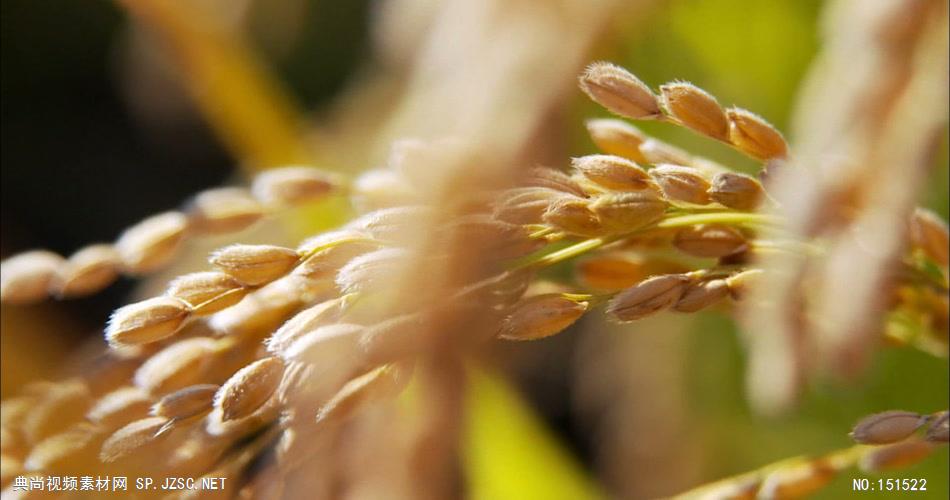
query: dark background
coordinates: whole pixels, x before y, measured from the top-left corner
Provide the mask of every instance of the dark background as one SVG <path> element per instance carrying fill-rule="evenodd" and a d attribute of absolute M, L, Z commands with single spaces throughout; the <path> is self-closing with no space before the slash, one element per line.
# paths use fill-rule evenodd
<path fill-rule="evenodd" d="M 2 251 L 4 256 L 33 248 L 47 248 L 64 255 L 95 241 L 112 241 L 126 227 L 151 214 L 176 207 L 191 194 L 226 181 L 234 170 L 233 162 L 173 82 L 169 82 L 177 102 L 185 107 L 172 126 L 150 123 L 130 103 L 122 68 L 128 56 L 128 22 L 116 4 L 100 0 L 4 0 L 0 9 L 0 165 L 2 172 Z M 289 51 L 267 58 L 303 107 L 317 110 L 340 90 L 366 55 L 369 1 L 305 1 L 302 27 Z M 95 329 L 131 288 L 126 280 L 91 298 L 64 303 L 75 320 Z"/>

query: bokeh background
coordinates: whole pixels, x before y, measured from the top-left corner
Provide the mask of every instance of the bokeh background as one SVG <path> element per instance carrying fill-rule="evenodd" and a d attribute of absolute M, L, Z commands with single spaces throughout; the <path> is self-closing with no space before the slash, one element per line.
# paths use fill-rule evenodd
<path fill-rule="evenodd" d="M 542 342 L 500 346 L 493 362 L 512 384 L 484 380 L 467 438 L 473 476 L 493 474 L 495 485 L 473 490 L 476 497 L 541 498 L 548 492 L 640 498 L 663 495 L 799 454 L 814 454 L 848 446 L 847 430 L 863 415 L 895 407 L 928 413 L 948 406 L 948 362 L 908 348 L 884 349 L 862 378 L 848 382 L 830 381 L 812 386 L 795 412 L 775 419 L 753 415 L 743 396 L 744 356 L 735 325 L 723 310 L 689 317 L 665 317 L 619 328 L 588 318 L 570 332 Z M 86 243 L 112 240 L 122 229 L 148 215 L 176 206 L 198 190 L 240 179 L 245 162 L 220 141 L 184 88 L 177 72 L 148 30 L 131 23 L 120 5 L 100 0 L 4 0 L 0 6 L 0 165 L 2 169 L 2 255 L 42 246 L 66 255 Z M 799 84 L 820 44 L 819 17 L 823 3 L 816 0 L 674 0 L 619 10 L 590 49 L 590 59 L 608 59 L 630 69 L 653 87 L 675 78 L 694 82 L 726 104 L 735 103 L 757 112 L 785 131 Z M 384 63 L 373 46 L 376 4 L 368 1 L 296 0 L 217 2 L 201 0 L 238 28 L 315 131 L 342 112 L 349 89 L 359 85 L 368 69 Z M 12 396 L 26 380 L 43 377 L 88 339 L 97 337 L 109 312 L 125 301 L 137 283 L 126 279 L 93 298 L 21 308 L 3 307 L 2 396 Z M 543 157 L 563 167 L 570 157 L 595 151 L 583 128 L 584 118 L 606 115 L 571 89 L 545 128 L 556 138 Z M 644 131 L 745 171 L 755 166 L 728 149 L 663 124 L 645 125 Z M 913 494 L 915 498 L 947 498 L 948 455 L 946 446 L 923 464 L 888 477 L 928 479 L 928 491 Z M 947 142 L 945 138 L 922 203 L 947 218 Z M 322 160 L 345 172 L 372 167 L 366 155 L 339 146 Z M 844 475 L 816 498 L 838 498 L 849 494 L 854 473 Z M 887 496 L 867 491 L 863 498 Z"/>

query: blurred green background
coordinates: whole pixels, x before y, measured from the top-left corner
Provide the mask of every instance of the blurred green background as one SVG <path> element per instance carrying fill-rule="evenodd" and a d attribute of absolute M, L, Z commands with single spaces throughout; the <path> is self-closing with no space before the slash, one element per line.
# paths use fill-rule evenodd
<path fill-rule="evenodd" d="M 0 108 L 2 155 L 2 247 L 5 255 L 37 246 L 67 253 L 88 242 L 111 239 L 124 227 L 150 213 L 176 205 L 195 191 L 228 181 L 235 163 L 187 101 L 172 103 L 182 107 L 180 114 L 162 121 L 134 106 L 122 84 L 123 51 L 129 41 L 125 16 L 111 3 L 98 0 L 4 0 L 0 9 Z M 828 382 L 811 388 L 795 413 L 779 419 L 765 419 L 751 414 L 743 396 L 744 357 L 734 324 L 720 313 L 704 313 L 688 327 L 687 350 L 688 424 L 699 438 L 693 445 L 703 456 L 701 476 L 708 480 L 739 473 L 791 455 L 820 453 L 850 445 L 847 432 L 862 415 L 892 408 L 928 412 L 948 408 L 948 362 L 907 348 L 880 351 L 867 375 L 853 383 Z M 646 13 L 618 16 L 592 55 L 624 65 L 653 87 L 674 79 L 688 80 L 711 92 L 724 105 L 736 104 L 755 111 L 785 131 L 799 84 L 819 45 L 818 18 L 823 2 L 812 0 L 678 0 L 658 3 Z M 263 25 L 276 7 L 266 8 L 248 27 L 251 38 L 300 106 L 316 117 L 372 58 L 367 30 L 371 22 L 371 1 L 304 0 L 294 43 L 280 47 Z M 538 417 L 553 430 L 553 438 L 577 458 L 582 472 L 593 474 L 594 437 L 575 411 L 571 368 L 547 369 L 542 374 L 518 372 L 519 391 L 539 412 Z M 97 329 L 132 286 L 127 281 L 100 296 L 63 305 L 74 327 L 62 333 L 72 343 Z M 643 124 L 644 131 L 744 171 L 755 165 L 727 148 L 665 124 Z M 923 464 L 885 477 L 928 479 L 928 492 L 907 493 L 916 498 L 948 498 L 948 454 L 945 446 Z M 573 156 L 595 151 L 583 129 L 583 119 L 606 114 L 575 91 L 567 127 Z M 947 218 L 948 148 L 945 139 L 925 196 L 926 205 Z M 522 348 L 548 350 L 556 364 L 569 358 L 575 344 L 569 332 L 544 347 L 533 344 Z M 844 474 L 816 498 L 848 497 L 855 472 Z M 524 476 L 510 475 L 509 481 L 532 476 L 532 463 L 512 463 Z M 887 497 L 885 492 L 864 492 L 862 498 Z M 545 476 L 556 487 L 558 478 Z"/>

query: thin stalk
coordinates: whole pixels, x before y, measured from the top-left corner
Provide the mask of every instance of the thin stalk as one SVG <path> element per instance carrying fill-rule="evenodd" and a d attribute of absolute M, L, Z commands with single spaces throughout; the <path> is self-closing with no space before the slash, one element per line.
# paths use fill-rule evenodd
<path fill-rule="evenodd" d="M 549 266 L 581 255 L 610 243 L 655 229 L 668 229 L 684 227 L 700 224 L 718 223 L 739 225 L 750 224 L 778 224 L 782 219 L 771 215 L 740 212 L 715 212 L 713 213 L 706 213 L 675 216 L 638 230 L 623 234 L 587 239 L 567 247 L 518 264 L 512 269 L 540 268 Z"/>
<path fill-rule="evenodd" d="M 781 217 L 773 215 L 742 212 L 710 212 L 677 216 L 661 221 L 654 226 L 666 229 L 683 227 L 700 224 L 710 224 L 714 223 L 739 225 L 764 224 L 770 224 L 774 225 L 779 224 L 784 220 Z"/>
<path fill-rule="evenodd" d="M 753 487 L 757 489 L 761 484 L 771 473 L 805 465 L 811 463 L 816 464 L 820 463 L 828 467 L 836 473 L 856 466 L 864 455 L 876 447 L 864 445 L 855 445 L 850 447 L 831 452 L 822 456 L 812 458 L 800 456 L 769 464 L 758 469 L 710 483 L 672 497 L 679 500 L 706 498 L 712 498 L 733 486 L 740 488 Z"/>

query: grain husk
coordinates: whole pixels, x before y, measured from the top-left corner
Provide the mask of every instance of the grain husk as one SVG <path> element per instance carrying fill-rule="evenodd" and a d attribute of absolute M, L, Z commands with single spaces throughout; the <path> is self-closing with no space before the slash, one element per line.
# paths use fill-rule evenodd
<path fill-rule="evenodd" d="M 249 286 L 259 286 L 273 281 L 287 274 L 298 264 L 300 257 L 295 250 L 283 247 L 271 245 L 255 245 L 235 244 L 215 251 L 209 258 L 209 262 L 217 269 L 229 275 L 242 284 Z"/>
<path fill-rule="evenodd" d="M 744 235 L 739 231 L 729 226 L 714 224 L 706 224 L 683 228 L 677 231 L 673 240 L 673 245 L 679 250 L 692 256 L 710 258 L 719 258 L 745 250 L 748 246 Z"/>
<path fill-rule="evenodd" d="M 125 230 L 115 243 L 115 247 L 119 254 L 126 272 L 133 274 L 144 274 L 154 271 L 170 262 L 174 257 L 183 239 L 188 228 L 188 219 L 182 212 L 173 211 L 152 216 Z"/>
<path fill-rule="evenodd" d="M 240 231 L 249 227 L 262 218 L 265 214 L 265 207 L 245 188 L 218 188 L 202 192 L 195 196 L 188 206 L 188 214 L 191 225 L 197 231 L 208 234 L 225 234 Z"/>
<path fill-rule="evenodd" d="M 6 303 L 17 304 L 26 304 L 40 301 L 47 297 L 48 291 L 56 276 L 57 271 L 64 262 L 62 257 L 52 252 L 41 250 L 35 250 L 22 253 L 3 261 L 0 271 L 0 300 Z"/>
<path fill-rule="evenodd" d="M 586 121 L 586 127 L 593 142 L 599 149 L 605 153 L 622 157 L 638 163 L 650 163 L 640 151 L 640 147 L 646 139 L 642 132 L 635 127 L 621 120 L 613 119 L 594 119 Z"/>
<path fill-rule="evenodd" d="M 736 146 L 739 150 L 755 158 L 763 160 L 786 158 L 788 150 L 787 143 L 779 131 L 761 117 L 741 108 L 732 108 L 727 111 L 727 116 L 729 120 L 729 142 Z"/>
<path fill-rule="evenodd" d="M 620 191 L 636 191 L 653 187 L 653 181 L 646 171 L 634 162 L 618 156 L 606 155 L 590 155 L 572 159 L 572 166 L 588 180 L 606 189 Z"/>
<path fill-rule="evenodd" d="M 197 384 L 180 389 L 164 396 L 151 407 L 150 411 L 152 416 L 161 417 L 177 420 L 182 420 L 204 415 L 212 410 L 215 396 L 220 387 L 214 384 Z"/>
<path fill-rule="evenodd" d="M 103 443 L 98 458 L 105 463 L 111 463 L 134 453 L 149 444 L 155 442 L 159 437 L 159 431 L 170 421 L 163 417 L 148 417 L 130 423 L 110 435 Z"/>
<path fill-rule="evenodd" d="M 758 207 L 765 198 L 765 192 L 760 182 L 750 176 L 729 172 L 724 172 L 715 175 L 712 180 L 711 186 L 708 192 L 713 201 L 717 202 L 727 207 L 739 210 L 752 210 Z"/>
<path fill-rule="evenodd" d="M 273 394 L 280 382 L 284 371 L 284 362 L 278 357 L 268 357 L 256 361 L 236 372 L 228 381 L 223 384 L 215 397 L 215 406 L 221 408 L 222 420 L 225 421 L 247 417 L 265 403 Z"/>
<path fill-rule="evenodd" d="M 239 302 L 251 290 L 229 274 L 221 272 L 200 272 L 180 276 L 170 283 L 166 292 L 167 295 L 184 301 L 191 306 L 193 315 L 206 315 L 222 310 Z"/>
<path fill-rule="evenodd" d="M 706 205 L 711 201 L 707 191 L 712 187 L 699 170 L 688 167 L 662 164 L 650 170 L 650 174 L 662 190 L 667 199 L 699 205 Z"/>
<path fill-rule="evenodd" d="M 106 341 L 113 347 L 122 347 L 150 343 L 169 337 L 178 331 L 191 314 L 191 307 L 183 301 L 173 297 L 161 296 L 128 305 L 116 310 L 110 317 L 105 333 Z"/>
<path fill-rule="evenodd" d="M 617 233 L 630 232 L 653 223 L 661 219 L 667 208 L 667 204 L 665 200 L 652 190 L 643 190 L 641 191 L 605 194 L 599 197 L 590 205 L 591 210 L 597 215 L 605 228 Z"/>
<path fill-rule="evenodd" d="M 729 123 L 725 113 L 714 97 L 694 85 L 684 82 L 674 82 L 660 86 L 660 92 L 663 106 L 672 117 L 685 126 L 704 135 L 723 140 L 727 139 L 729 128 Z"/>
<path fill-rule="evenodd" d="M 569 299 L 561 294 L 545 294 L 527 298 L 516 304 L 504 321 L 497 337 L 507 340 L 535 340 L 545 338 L 559 333 L 574 323 L 588 310 L 589 302 Z"/>
<path fill-rule="evenodd" d="M 115 281 L 120 274 L 122 262 L 119 254 L 112 245 L 104 244 L 95 244 L 83 248 L 71 255 L 68 259 L 59 269 L 52 291 L 54 295 L 65 298 L 82 296 L 91 294 L 104 288 Z"/>
<path fill-rule="evenodd" d="M 856 442 L 864 444 L 888 444 L 902 440 L 910 436 L 918 429 L 926 423 L 926 418 L 916 413 L 894 410 L 870 415 L 860 420 L 851 432 L 851 436 Z"/>
<path fill-rule="evenodd" d="M 682 296 L 690 281 L 685 275 L 664 275 L 652 277 L 628 289 L 621 292 L 608 303 L 607 313 L 620 322 L 637 320 L 673 306 Z"/>
<path fill-rule="evenodd" d="M 323 199 L 334 189 L 335 185 L 330 175 L 316 168 L 303 166 L 292 166 L 269 170 L 257 175 L 253 182 L 251 190 L 254 196 L 259 200 L 267 204 L 278 206 L 294 206 Z"/>
<path fill-rule="evenodd" d="M 136 385 L 152 394 L 161 395 L 203 382 L 208 365 L 212 362 L 212 356 L 218 349 L 218 344 L 214 339 L 205 337 L 196 337 L 179 341 L 167 347 L 150 357 L 136 372 L 134 376 L 134 381 Z"/>
<path fill-rule="evenodd" d="M 659 117 L 661 113 L 658 99 L 644 83 L 624 69 L 606 62 L 596 62 L 587 67 L 579 79 L 580 87 L 590 98 L 610 111 L 619 115 L 634 119 L 651 119 Z"/>

